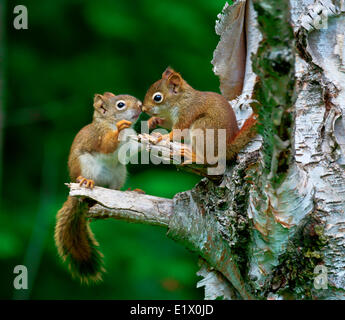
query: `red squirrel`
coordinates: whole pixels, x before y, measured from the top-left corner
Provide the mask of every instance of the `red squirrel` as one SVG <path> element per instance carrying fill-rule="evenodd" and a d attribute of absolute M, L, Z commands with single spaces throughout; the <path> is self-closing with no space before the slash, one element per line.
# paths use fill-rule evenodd
<path fill-rule="evenodd" d="M 133 96 L 125 95 L 115 95 L 107 91 L 104 95 L 96 94 L 94 98 L 94 111 L 92 123 L 82 128 L 76 136 L 71 147 L 68 162 L 69 172 L 71 180 L 77 182 L 86 187 L 92 188 L 96 185 L 113 189 L 119 189 L 124 185 L 126 178 L 126 166 L 120 162 L 118 157 L 119 139 L 119 133 L 126 128 L 129 128 L 140 115 L 142 103 Z M 93 235 L 85 216 L 89 208 L 89 203 L 74 197 L 69 196 L 63 206 L 58 212 L 55 230 L 55 240 L 58 252 L 63 261 L 68 261 L 72 276 L 79 278 L 81 282 L 100 281 L 104 270 L 102 259 L 103 255 L 97 248 L 98 244 Z"/>
<path fill-rule="evenodd" d="M 172 130 L 167 138 L 171 140 L 175 139 L 175 135 L 176 129 L 184 130 L 189 129 L 190 135 L 189 144 L 191 144 L 193 152 L 192 158 L 190 162 L 195 162 L 198 158 L 198 150 L 206 150 L 206 140 L 201 140 L 201 145 L 198 145 L 197 139 L 190 138 L 206 131 L 206 129 L 215 129 L 214 144 L 215 155 L 221 152 L 218 149 L 217 129 L 225 129 L 226 140 L 224 144 L 226 147 L 225 155 L 227 160 L 233 159 L 238 153 L 256 134 L 255 126 L 257 121 L 255 112 L 246 120 L 243 126 L 239 129 L 237 123 L 235 113 L 226 98 L 219 94 L 214 92 L 204 92 L 196 90 L 189 85 L 182 77 L 179 73 L 168 67 L 163 73 L 161 79 L 152 84 L 145 96 L 143 104 L 142 110 L 152 116 L 149 120 L 149 127 L 152 129 L 158 124 L 165 128 Z"/>

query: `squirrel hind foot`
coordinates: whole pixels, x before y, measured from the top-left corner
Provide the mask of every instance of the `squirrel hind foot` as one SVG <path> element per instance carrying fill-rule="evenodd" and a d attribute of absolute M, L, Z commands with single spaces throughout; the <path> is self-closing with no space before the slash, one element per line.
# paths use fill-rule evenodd
<path fill-rule="evenodd" d="M 142 194 L 146 194 L 144 190 L 137 188 L 133 189 L 133 190 L 129 187 L 126 191 L 136 192 Z"/>
<path fill-rule="evenodd" d="M 136 192 L 140 194 L 145 194 L 145 191 L 141 189 L 137 188 L 134 189 L 130 191 Z"/>
<path fill-rule="evenodd" d="M 94 180 L 91 179 L 87 179 L 81 176 L 79 176 L 76 180 L 76 182 L 78 182 L 80 186 L 86 185 L 84 186 L 87 188 L 93 189 L 95 185 L 95 184 Z"/>

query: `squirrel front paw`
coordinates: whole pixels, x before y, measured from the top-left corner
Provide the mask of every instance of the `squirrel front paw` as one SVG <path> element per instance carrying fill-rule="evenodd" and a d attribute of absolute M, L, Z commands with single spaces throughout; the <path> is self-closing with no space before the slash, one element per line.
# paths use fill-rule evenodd
<path fill-rule="evenodd" d="M 132 124 L 132 122 L 130 121 L 125 120 L 121 120 L 117 122 L 116 125 L 118 132 L 119 132 L 125 129 L 130 127 Z"/>
<path fill-rule="evenodd" d="M 152 118 L 148 119 L 148 125 L 149 129 L 153 129 L 157 127 L 157 125 L 162 125 L 164 123 L 164 119 L 157 117 L 150 117 Z"/>
<path fill-rule="evenodd" d="M 93 189 L 93 188 L 95 184 L 95 182 L 91 179 L 87 179 L 81 176 L 79 176 L 76 180 L 76 182 L 79 182 L 79 185 L 82 186 L 85 184 L 85 187 L 88 188 Z"/>

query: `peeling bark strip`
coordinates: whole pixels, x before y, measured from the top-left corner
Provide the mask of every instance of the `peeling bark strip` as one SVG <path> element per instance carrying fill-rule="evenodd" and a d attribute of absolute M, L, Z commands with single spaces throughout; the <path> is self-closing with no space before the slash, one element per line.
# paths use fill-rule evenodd
<path fill-rule="evenodd" d="M 254 254 L 250 259 L 250 267 L 249 274 L 255 285 L 256 289 L 261 290 L 268 284 L 273 266 L 278 265 L 278 257 L 283 251 L 287 241 L 293 218 L 287 211 L 292 210 L 296 211 L 295 205 L 299 202 L 293 188 L 297 187 L 295 177 L 288 177 L 292 152 L 291 148 L 292 112 L 295 79 L 294 70 L 295 61 L 294 46 L 294 38 L 290 21 L 288 1 L 263 0 L 265 1 L 253 1 L 254 7 L 257 13 L 259 28 L 262 34 L 263 38 L 259 45 L 257 53 L 253 58 L 253 70 L 259 77 L 254 89 L 255 99 L 259 102 L 254 106 L 259 115 L 259 124 L 258 131 L 264 140 L 261 152 L 261 161 L 257 172 L 253 176 L 254 185 L 251 191 L 250 208 L 249 213 L 253 220 L 252 242 L 250 246 Z"/>
<path fill-rule="evenodd" d="M 215 71 L 220 78 L 222 92 L 230 99 L 239 123 L 247 118 L 254 107 L 260 117 L 259 135 L 239 154 L 237 162 L 229 165 L 224 175 L 213 180 L 205 178 L 191 190 L 176 195 L 173 200 L 100 188 L 88 190 L 71 183 L 70 195 L 91 198 L 98 203 L 90 209 L 89 217 L 93 219 L 112 218 L 166 227 L 170 237 L 202 256 L 201 269 L 197 274 L 203 277 L 197 286 L 205 286 L 205 299 L 246 299 L 345 299 L 345 87 L 344 59 L 345 55 L 345 6 L 343 0 L 292 0 L 288 1 L 258 0 L 253 1 L 239 0 L 232 6 L 225 6 L 216 26 L 220 39 L 212 61 Z M 169 164 L 181 146 L 173 143 L 156 144 L 143 134 L 131 139 L 142 144 L 147 150 L 168 155 L 166 159 Z M 232 43 L 243 49 L 243 35 L 246 41 L 245 75 L 238 73 L 232 78 L 232 72 L 243 56 L 242 50 L 233 50 Z M 325 290 L 317 282 L 319 269 L 327 271 L 323 276 L 327 281 Z M 228 91 L 230 87 L 244 89 L 235 100 Z M 320 28 L 320 15 L 327 17 L 327 27 Z M 186 166 L 202 173 L 202 168 Z"/>
<path fill-rule="evenodd" d="M 222 95 L 231 100 L 236 98 L 242 91 L 245 72 L 246 49 L 245 46 L 245 22 L 243 18 L 245 14 L 246 2 L 245 0 L 241 0 L 235 2 L 231 7 L 226 3 L 221 14 L 217 15 L 219 20 L 216 23 L 215 31 L 221 38 L 214 53 L 212 63 L 214 65 L 213 72 L 220 77 L 220 87 Z"/>

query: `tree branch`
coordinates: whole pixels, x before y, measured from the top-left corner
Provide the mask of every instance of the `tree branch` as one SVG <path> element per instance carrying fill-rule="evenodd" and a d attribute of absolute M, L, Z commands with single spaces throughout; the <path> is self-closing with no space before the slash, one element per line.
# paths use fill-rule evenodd
<path fill-rule="evenodd" d="M 122 191 L 114 190 L 98 187 L 94 187 L 92 190 L 78 185 L 77 183 L 66 184 L 70 187 L 70 196 L 85 197 L 95 200 L 98 204 L 91 208 L 88 215 L 89 218 L 98 219 L 111 218 L 133 222 L 168 227 L 171 216 L 173 213 L 173 201 L 169 199 L 161 198 L 153 196 L 141 194 L 133 191 Z"/>

